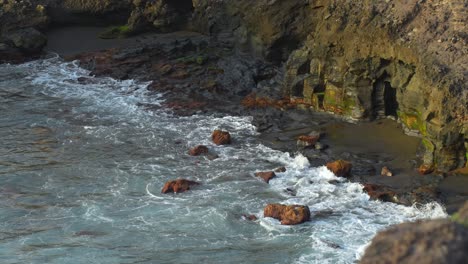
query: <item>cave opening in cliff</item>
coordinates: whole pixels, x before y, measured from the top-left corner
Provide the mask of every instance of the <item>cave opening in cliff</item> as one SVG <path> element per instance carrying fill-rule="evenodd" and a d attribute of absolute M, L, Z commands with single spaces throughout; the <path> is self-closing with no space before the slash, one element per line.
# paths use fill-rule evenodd
<path fill-rule="evenodd" d="M 383 118 L 390 116 L 397 117 L 398 104 L 396 96 L 397 89 L 391 86 L 390 81 L 390 76 L 385 72 L 374 84 L 372 95 L 372 114 L 374 119 L 378 119 Z"/>

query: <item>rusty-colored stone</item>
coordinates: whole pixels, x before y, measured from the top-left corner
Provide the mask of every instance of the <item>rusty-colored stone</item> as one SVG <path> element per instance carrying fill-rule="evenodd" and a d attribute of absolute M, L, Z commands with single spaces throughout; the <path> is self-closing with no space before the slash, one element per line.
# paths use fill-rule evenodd
<path fill-rule="evenodd" d="M 352 164 L 350 162 L 343 160 L 338 160 L 336 161 L 327 163 L 326 166 L 329 170 L 333 172 L 336 176 L 343 177 L 348 177 L 352 168 Z"/>
<path fill-rule="evenodd" d="M 268 204 L 264 209 L 264 217 L 271 217 L 280 220 L 282 225 L 295 225 L 303 223 L 310 220 L 310 211 L 308 206 L 298 205 L 292 205 L 272 204 Z"/>
<path fill-rule="evenodd" d="M 162 190 L 162 193 L 177 193 L 184 192 L 190 190 L 190 187 L 194 185 L 199 185 L 199 183 L 197 182 L 184 179 L 176 179 L 178 180 L 170 181 L 166 182 Z"/>
<path fill-rule="evenodd" d="M 270 183 L 269 182 L 272 178 L 276 177 L 276 174 L 272 171 L 267 171 L 265 172 L 259 172 L 255 173 L 255 176 L 258 177 L 262 178 L 266 183 Z"/>
<path fill-rule="evenodd" d="M 224 145 L 231 144 L 231 137 L 229 132 L 219 130 L 215 130 L 212 135 L 212 139 L 215 144 L 218 145 Z"/>

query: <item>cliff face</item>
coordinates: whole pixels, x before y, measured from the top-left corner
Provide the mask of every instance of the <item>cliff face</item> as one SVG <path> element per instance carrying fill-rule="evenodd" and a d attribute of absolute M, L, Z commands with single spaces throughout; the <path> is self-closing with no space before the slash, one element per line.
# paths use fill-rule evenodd
<path fill-rule="evenodd" d="M 417 134 L 423 138 L 424 152 L 423 161 L 428 167 L 433 166 L 445 171 L 464 166 L 467 158 L 468 140 L 468 90 L 466 86 L 468 58 L 467 53 L 466 0 L 425 0 L 386 1 L 370 0 L 359 1 L 349 0 L 290 0 L 286 1 L 272 0 L 192 0 L 96 0 L 64 1 L 48 0 L 28 1 L 0 0 L 0 20 L 3 34 L 7 32 L 5 24 L 14 25 L 35 21 L 20 15 L 17 19 L 9 15 L 23 12 L 37 14 L 37 4 L 45 8 L 38 20 L 48 19 L 55 23 L 72 23 L 85 24 L 99 16 L 105 23 L 120 23 L 128 18 L 126 30 L 133 32 L 149 30 L 171 31 L 177 29 L 190 29 L 208 34 L 221 44 L 226 43 L 264 58 L 284 69 L 282 94 L 266 94 L 275 98 L 285 97 L 301 107 L 330 112 L 351 119 L 376 119 L 391 116 L 403 123 L 408 133 Z M 43 22 L 23 26 L 39 28 Z M 0 41 L 14 47 L 11 41 L 4 41 Z M 28 7 L 19 12 L 21 5 Z"/>
<path fill-rule="evenodd" d="M 202 1 L 195 1 L 194 27 L 222 38 L 231 38 L 241 47 L 249 49 L 276 63 L 285 62 L 284 95 L 304 107 L 330 112 L 352 119 L 373 119 L 391 116 L 401 121 L 409 133 L 417 134 L 423 138 L 425 164 L 445 171 L 465 165 L 468 143 L 467 126 L 468 91 L 466 85 L 468 59 L 467 55 L 466 6 L 463 1 L 377 1 L 373 0 L 361 1 Z"/>

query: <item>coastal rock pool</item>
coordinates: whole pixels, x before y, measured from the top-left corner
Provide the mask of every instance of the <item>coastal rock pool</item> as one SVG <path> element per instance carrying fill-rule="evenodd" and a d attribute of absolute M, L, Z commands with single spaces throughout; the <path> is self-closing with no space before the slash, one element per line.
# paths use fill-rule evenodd
<path fill-rule="evenodd" d="M 89 72 L 70 62 L 54 57 L 18 65 L 0 64 L 0 257 L 2 263 L 309 263 L 353 263 L 358 259 L 375 233 L 389 225 L 424 218 L 445 217 L 444 208 L 436 203 L 411 207 L 369 200 L 361 185 L 336 177 L 324 167 L 310 167 L 308 160 L 299 154 L 288 154 L 265 147 L 256 140 L 256 130 L 249 117 L 202 115 L 180 117 L 163 110 L 147 110 L 148 106 L 158 106 L 164 99 L 164 95 L 147 92 L 146 83 L 89 77 Z M 263 208 L 267 203 L 307 204 L 312 212 L 312 221 L 296 226 L 283 226 L 276 220 L 263 217 Z M 203 183 L 186 193 L 166 195 L 159 193 L 165 182 L 181 177 Z M 188 156 L 188 148 L 203 143 L 220 156 L 217 160 Z M 211 132 L 218 128 L 232 132 L 233 145 L 217 146 L 210 141 Z M 283 165 L 288 169 L 266 184 L 252 175 L 257 171 L 270 170 Z M 247 221 L 242 214 L 255 214 L 260 220 Z M 286 188 L 294 189 L 296 196 L 284 192 Z"/>

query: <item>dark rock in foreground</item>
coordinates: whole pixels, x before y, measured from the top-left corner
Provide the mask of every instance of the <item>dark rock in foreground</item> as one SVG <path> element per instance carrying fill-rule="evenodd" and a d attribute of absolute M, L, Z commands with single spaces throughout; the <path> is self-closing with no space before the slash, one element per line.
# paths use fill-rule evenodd
<path fill-rule="evenodd" d="M 199 183 L 197 182 L 184 179 L 176 179 L 178 180 L 171 181 L 167 181 L 162 190 L 162 193 L 177 193 L 184 192 L 190 190 L 190 187 L 194 185 L 199 185 Z"/>
<path fill-rule="evenodd" d="M 272 204 L 268 204 L 264 209 L 264 217 L 271 217 L 280 220 L 282 225 L 295 225 L 303 223 L 310 220 L 310 211 L 308 206 L 298 205 L 292 205 Z"/>
<path fill-rule="evenodd" d="M 360 262 L 361 264 L 390 263 L 450 263 L 454 264 L 459 263 L 465 263 L 468 258 L 468 229 L 462 225 L 458 224 L 447 219 L 442 219 L 438 220 L 430 220 L 399 224 L 379 233 L 373 238 L 372 243 L 367 249 L 363 257 Z"/>

